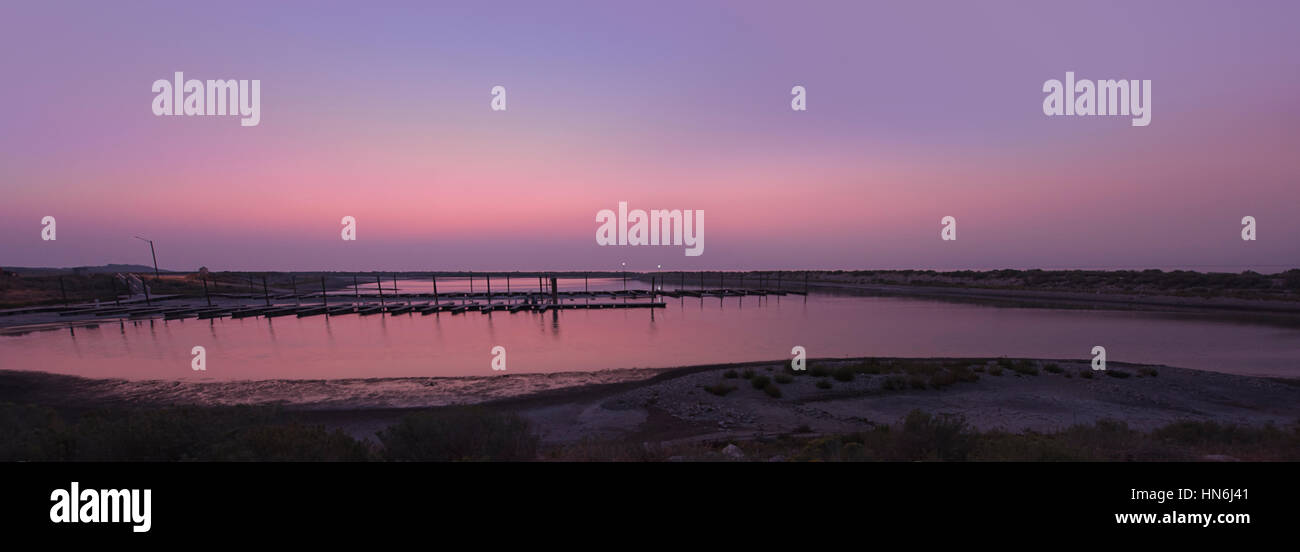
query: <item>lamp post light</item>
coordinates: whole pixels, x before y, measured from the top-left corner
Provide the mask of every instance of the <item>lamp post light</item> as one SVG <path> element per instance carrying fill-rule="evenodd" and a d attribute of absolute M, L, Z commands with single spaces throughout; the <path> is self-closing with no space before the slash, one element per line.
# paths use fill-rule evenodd
<path fill-rule="evenodd" d="M 135 238 L 149 243 L 155 271 L 155 281 L 160 280 L 160 278 L 156 258 L 156 253 L 154 247 L 153 241 L 139 236 L 134 236 Z"/>

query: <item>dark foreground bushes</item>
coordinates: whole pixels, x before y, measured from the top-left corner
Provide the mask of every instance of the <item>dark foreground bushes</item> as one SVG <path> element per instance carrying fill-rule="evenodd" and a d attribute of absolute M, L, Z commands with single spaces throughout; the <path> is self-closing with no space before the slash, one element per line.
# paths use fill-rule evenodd
<path fill-rule="evenodd" d="M 793 458 L 797 460 L 837 461 L 883 460 L 905 461 L 924 460 L 961 461 L 1192 461 L 1203 460 L 1300 461 L 1300 425 L 1251 427 L 1192 421 L 1177 422 L 1150 432 L 1137 431 L 1120 421 L 1101 420 L 1089 425 L 1078 425 L 1050 433 L 989 431 L 981 432 L 972 428 L 959 416 L 934 415 L 914 410 L 897 426 L 879 426 L 873 431 L 823 437 L 809 441 Z"/>
<path fill-rule="evenodd" d="M 277 409 L 254 407 L 113 408 L 78 414 L 62 413 L 43 407 L 0 404 L 0 461 L 149 461 L 406 460 L 410 461 L 647 460 L 734 460 L 718 451 L 729 442 L 643 443 L 639 441 L 593 441 L 542 450 L 526 422 L 513 413 L 481 407 L 438 408 L 412 413 L 377 434 L 378 442 L 356 439 L 340 431 L 304 423 Z M 1193 421 L 1178 422 L 1147 432 L 1133 429 L 1122 422 L 1105 420 L 1046 433 L 1030 432 L 978 431 L 961 417 L 914 411 L 898 422 L 855 433 L 809 436 L 811 428 L 798 428 L 793 434 L 739 441 L 747 460 L 783 459 L 815 461 L 1050 461 L 1065 460 L 1134 461 L 1201 460 L 1300 461 L 1300 424 L 1258 427 Z M 764 391 L 781 393 L 777 384 L 769 384 Z"/>
<path fill-rule="evenodd" d="M 330 432 L 319 426 L 303 425 L 283 418 L 278 409 L 257 407 L 183 407 L 148 409 L 120 408 L 98 410 L 65 418 L 47 407 L 0 405 L 0 460 L 62 461 L 146 461 L 223 460 L 366 460 L 369 454 L 368 446 L 339 431 Z"/>
<path fill-rule="evenodd" d="M 221 407 L 117 408 L 92 411 L 78 415 L 63 415 L 46 407 L 0 404 L 0 461 L 176 461 L 199 460 L 224 461 L 274 461 L 455 460 L 523 460 L 536 458 L 536 439 L 516 415 L 478 408 L 445 408 L 411 414 L 379 433 L 381 448 L 337 430 L 327 430 L 321 425 L 304 424 L 277 409 L 266 407 Z"/>
<path fill-rule="evenodd" d="M 384 447 L 386 458 L 400 460 L 451 461 L 476 460 L 529 460 L 537 457 L 537 439 L 530 431 L 525 421 L 512 413 L 503 413 L 477 407 L 466 407 L 431 411 L 408 415 L 400 422 L 380 432 L 378 436 Z"/>

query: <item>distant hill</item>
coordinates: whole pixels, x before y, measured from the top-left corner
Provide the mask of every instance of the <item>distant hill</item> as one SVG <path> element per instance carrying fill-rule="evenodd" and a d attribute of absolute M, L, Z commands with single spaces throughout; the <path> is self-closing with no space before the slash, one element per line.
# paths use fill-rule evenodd
<path fill-rule="evenodd" d="M 144 272 L 151 273 L 155 270 L 151 266 L 128 264 L 109 264 L 101 266 L 89 266 L 60 268 L 50 267 L 1 267 L 6 271 L 14 272 L 20 275 L 67 274 L 81 273 L 86 274 L 128 272 Z M 159 268 L 159 273 L 173 273 L 177 272 Z"/>

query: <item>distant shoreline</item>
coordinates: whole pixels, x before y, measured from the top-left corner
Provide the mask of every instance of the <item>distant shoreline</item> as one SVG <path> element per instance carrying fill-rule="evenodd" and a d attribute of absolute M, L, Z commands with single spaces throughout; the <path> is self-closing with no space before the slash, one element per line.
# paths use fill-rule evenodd
<path fill-rule="evenodd" d="M 985 288 L 832 283 L 810 284 L 810 289 L 823 291 L 834 290 L 856 291 L 868 294 L 932 298 L 957 298 L 1068 306 L 1096 306 L 1144 310 L 1175 310 L 1213 313 L 1218 312 L 1267 313 L 1300 317 L 1300 301 L 1288 300 L 1244 299 L 1225 297 L 1200 297 L 1165 295 L 1110 294 L 1077 292 Z"/>

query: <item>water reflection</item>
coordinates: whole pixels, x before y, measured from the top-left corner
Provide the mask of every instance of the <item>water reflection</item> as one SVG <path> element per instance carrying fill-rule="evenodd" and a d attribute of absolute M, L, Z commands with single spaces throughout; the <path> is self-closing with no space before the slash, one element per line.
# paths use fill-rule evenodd
<path fill-rule="evenodd" d="M 1256 375 L 1300 377 L 1300 330 L 1236 317 L 1178 313 L 995 306 L 959 301 L 886 297 L 850 293 L 801 297 L 682 297 L 656 309 L 584 309 L 512 312 L 332 316 L 119 322 L 119 332 L 92 332 L 83 328 L 0 337 L 0 367 L 129 379 L 255 379 L 490 375 L 487 351 L 499 344 L 510 350 L 510 372 L 545 372 L 634 367 L 665 367 L 718 362 L 785 359 L 793 345 L 805 346 L 810 357 L 855 356 L 1015 356 L 1088 359 L 1092 345 L 1105 345 L 1111 360 L 1154 363 Z M 207 373 L 190 371 L 191 347 L 205 345 L 210 363 Z M 717 308 L 703 307 L 717 299 Z"/>

